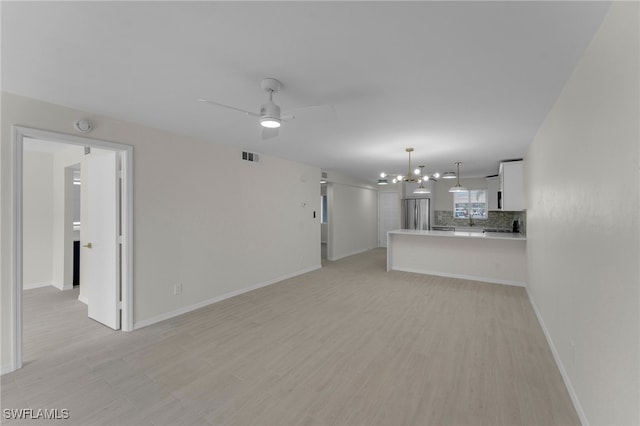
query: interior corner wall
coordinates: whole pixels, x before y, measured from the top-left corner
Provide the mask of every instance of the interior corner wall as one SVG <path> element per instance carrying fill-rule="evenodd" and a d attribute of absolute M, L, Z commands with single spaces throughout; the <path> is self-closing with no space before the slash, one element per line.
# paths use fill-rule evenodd
<path fill-rule="evenodd" d="M 79 146 L 70 146 L 53 154 L 54 161 L 52 178 L 53 186 L 53 285 L 61 290 L 73 289 L 73 182 L 73 171 L 68 167 L 82 162 L 84 150 Z"/>
<path fill-rule="evenodd" d="M 45 152 L 31 151 L 25 151 L 23 155 L 23 268 L 23 287 L 27 289 L 51 285 L 53 278 L 52 260 L 53 254 L 53 154 Z"/>
<path fill-rule="evenodd" d="M 13 162 L 12 124 L 62 133 L 74 134 L 72 123 L 80 117 L 90 118 L 96 125 L 88 137 L 133 146 L 134 171 L 133 184 L 134 238 L 133 267 L 134 327 L 140 327 L 239 293 L 319 268 L 321 264 L 320 243 L 320 168 L 261 154 L 259 163 L 243 162 L 240 148 L 159 130 L 90 113 L 2 92 L 2 128 L 0 150 L 1 195 L 0 230 L 2 235 L 1 284 L 2 368 L 12 365 L 13 318 L 12 311 L 13 284 L 12 235 L 13 194 L 12 190 Z M 174 284 L 182 284 L 182 295 L 173 295 Z M 223 176 L 234 176 L 232 183 Z M 261 190 L 255 191 L 257 181 Z"/>
<path fill-rule="evenodd" d="M 639 6 L 638 2 L 613 2 L 599 29 L 532 142 L 526 156 L 525 177 L 527 200 L 527 246 L 530 281 L 528 291 L 584 424 L 640 425 L 640 235 L 639 220 L 640 204 L 639 101 L 640 51 Z"/>
<path fill-rule="evenodd" d="M 377 247 L 378 219 L 378 192 L 375 187 L 338 174 L 334 172 L 329 172 L 330 182 L 327 187 L 327 194 L 329 210 L 328 217 L 328 260 L 336 260 L 372 249 Z"/>

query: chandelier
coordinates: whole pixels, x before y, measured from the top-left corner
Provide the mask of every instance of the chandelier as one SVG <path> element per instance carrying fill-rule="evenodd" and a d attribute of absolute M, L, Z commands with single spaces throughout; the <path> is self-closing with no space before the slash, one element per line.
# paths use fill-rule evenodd
<path fill-rule="evenodd" d="M 388 178 L 391 178 L 391 183 L 406 182 L 411 182 L 420 184 L 413 192 L 416 194 L 425 194 L 430 193 L 428 188 L 424 187 L 424 183 L 430 179 L 436 180 L 440 175 L 438 172 L 434 173 L 430 176 L 424 173 L 424 165 L 420 165 L 417 169 L 412 170 L 411 163 L 411 153 L 415 150 L 412 148 L 406 148 L 405 150 L 408 154 L 408 167 L 406 175 L 396 173 L 382 172 L 377 182 L 380 185 L 385 185 L 389 184 Z"/>

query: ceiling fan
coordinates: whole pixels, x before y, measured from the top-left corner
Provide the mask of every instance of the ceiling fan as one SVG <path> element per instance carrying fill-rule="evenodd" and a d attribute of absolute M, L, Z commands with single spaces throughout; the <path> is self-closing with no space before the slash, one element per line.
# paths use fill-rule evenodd
<path fill-rule="evenodd" d="M 262 104 L 258 113 L 246 110 L 236 107 L 205 99 L 198 99 L 199 102 L 207 103 L 213 105 L 237 111 L 247 115 L 259 118 L 260 125 L 262 126 L 262 139 L 268 139 L 279 135 L 279 128 L 283 122 L 297 118 L 292 113 L 293 111 L 312 108 L 334 108 L 326 106 L 312 106 L 296 108 L 284 114 L 281 113 L 281 108 L 273 102 L 273 94 L 278 92 L 282 87 L 281 82 L 273 78 L 266 78 L 261 81 L 261 87 L 269 96 L 268 102 Z"/>

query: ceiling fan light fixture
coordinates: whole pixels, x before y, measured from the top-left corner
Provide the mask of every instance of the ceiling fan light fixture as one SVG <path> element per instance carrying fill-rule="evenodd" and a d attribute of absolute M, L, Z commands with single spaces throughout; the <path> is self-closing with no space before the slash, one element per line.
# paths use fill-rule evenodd
<path fill-rule="evenodd" d="M 261 117 L 260 119 L 260 123 L 262 127 L 269 128 L 279 128 L 281 125 L 281 121 L 279 118 L 275 117 Z"/>

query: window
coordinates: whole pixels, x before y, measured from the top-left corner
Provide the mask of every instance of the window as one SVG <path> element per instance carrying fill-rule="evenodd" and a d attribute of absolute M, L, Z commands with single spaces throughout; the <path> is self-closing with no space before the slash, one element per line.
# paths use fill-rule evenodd
<path fill-rule="evenodd" d="M 327 224 L 327 195 L 321 195 L 321 223 L 325 224 L 326 222 Z"/>
<path fill-rule="evenodd" d="M 474 219 L 488 219 L 487 208 L 487 191 L 483 189 L 481 190 L 472 190 L 453 193 L 453 215 L 455 219 L 467 219 L 471 216 Z"/>

